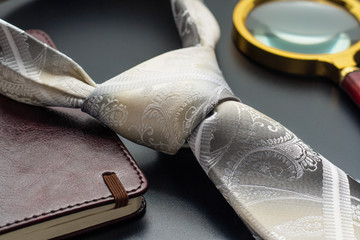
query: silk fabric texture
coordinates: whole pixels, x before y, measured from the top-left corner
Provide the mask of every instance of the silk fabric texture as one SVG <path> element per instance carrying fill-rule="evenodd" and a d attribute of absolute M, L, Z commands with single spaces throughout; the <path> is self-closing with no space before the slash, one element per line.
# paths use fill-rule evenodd
<path fill-rule="evenodd" d="M 170 0 L 174 16 L 183 44 L 183 48 L 165 53 L 130 69 L 101 84 L 96 84 L 77 63 L 60 52 L 40 42 L 21 30 L 0 19 L 0 93 L 22 103 L 40 106 L 61 106 L 81 109 L 105 124 L 120 135 L 132 141 L 169 154 L 175 154 L 187 140 L 196 158 L 206 173 L 232 207 L 258 239 L 360 239 L 360 191 L 359 182 L 346 174 L 304 143 L 291 132 L 279 123 L 243 103 L 234 95 L 224 79 L 217 63 L 214 48 L 220 34 L 219 26 L 210 12 L 200 0 Z"/>

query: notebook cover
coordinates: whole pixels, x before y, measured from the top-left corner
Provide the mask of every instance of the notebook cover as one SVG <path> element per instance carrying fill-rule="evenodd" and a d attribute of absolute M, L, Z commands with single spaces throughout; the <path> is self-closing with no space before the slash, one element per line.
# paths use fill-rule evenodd
<path fill-rule="evenodd" d="M 130 198 L 142 195 L 147 190 L 147 180 L 116 134 L 91 117 L 77 109 L 53 108 L 42 108 L 19 103 L 0 95 L 0 214 L 0 234 L 82 210 L 114 202 L 113 198 L 102 177 L 103 172 L 115 172 L 126 190 Z"/>

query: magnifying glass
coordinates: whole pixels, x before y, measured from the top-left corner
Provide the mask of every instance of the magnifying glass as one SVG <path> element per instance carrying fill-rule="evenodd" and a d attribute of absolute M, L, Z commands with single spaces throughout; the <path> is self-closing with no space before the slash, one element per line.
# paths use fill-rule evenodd
<path fill-rule="evenodd" d="M 237 46 L 243 53 L 256 61 L 274 69 L 290 73 L 312 75 L 328 77 L 340 85 L 360 107 L 360 68 L 357 67 L 360 62 L 360 3 L 356 0 L 242 0 L 236 6 L 233 14 L 234 30 L 234 39 Z"/>

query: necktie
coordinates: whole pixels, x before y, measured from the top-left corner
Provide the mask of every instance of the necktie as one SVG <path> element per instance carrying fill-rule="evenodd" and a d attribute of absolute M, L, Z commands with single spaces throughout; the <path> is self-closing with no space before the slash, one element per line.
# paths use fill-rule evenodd
<path fill-rule="evenodd" d="M 360 197 L 358 182 L 348 176 L 306 145 L 291 132 L 278 123 L 239 101 L 232 93 L 225 81 L 217 64 L 214 49 L 219 33 L 216 21 L 206 7 L 198 0 L 186 0 L 182 1 L 172 1 L 173 13 L 185 48 L 166 53 L 143 63 L 99 85 L 95 84 L 87 74 L 72 60 L 59 52 L 44 45 L 22 31 L 2 21 L 0 33 L 0 53 L 1 65 L 0 90 L 2 94 L 24 103 L 43 106 L 55 106 L 78 107 L 98 119 L 121 135 L 133 141 L 170 154 L 175 153 L 187 140 L 197 159 L 205 171 L 233 208 L 255 234 L 267 239 L 352 239 L 359 238 L 360 219 Z"/>

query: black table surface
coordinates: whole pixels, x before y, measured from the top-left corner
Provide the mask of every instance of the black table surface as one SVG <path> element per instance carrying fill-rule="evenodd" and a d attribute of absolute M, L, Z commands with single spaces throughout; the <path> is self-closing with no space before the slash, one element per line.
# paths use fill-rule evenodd
<path fill-rule="evenodd" d="M 0 3 L 0 17 L 23 29 L 42 29 L 52 37 L 58 49 L 79 63 L 96 82 L 100 83 L 148 59 L 170 50 L 180 48 L 181 44 L 173 20 L 168 0 L 149 1 L 145 0 L 65 0 L 61 1 L 37 0 L 13 0 Z M 237 0 L 205 0 L 206 4 L 218 20 L 222 34 L 216 49 L 219 64 L 228 83 L 236 95 L 245 103 L 273 118 L 289 128 L 308 144 L 332 162 L 354 177 L 360 178 L 360 110 L 342 90 L 328 79 L 289 75 L 270 70 L 248 59 L 237 50 L 232 41 L 232 12 Z M 124 140 L 124 142 L 148 178 L 150 187 L 145 196 L 148 205 L 146 213 L 141 217 L 125 223 L 112 226 L 80 236 L 78 239 L 253 239 L 244 225 L 204 173 L 189 149 L 184 149 L 174 156 L 168 156 Z"/>

